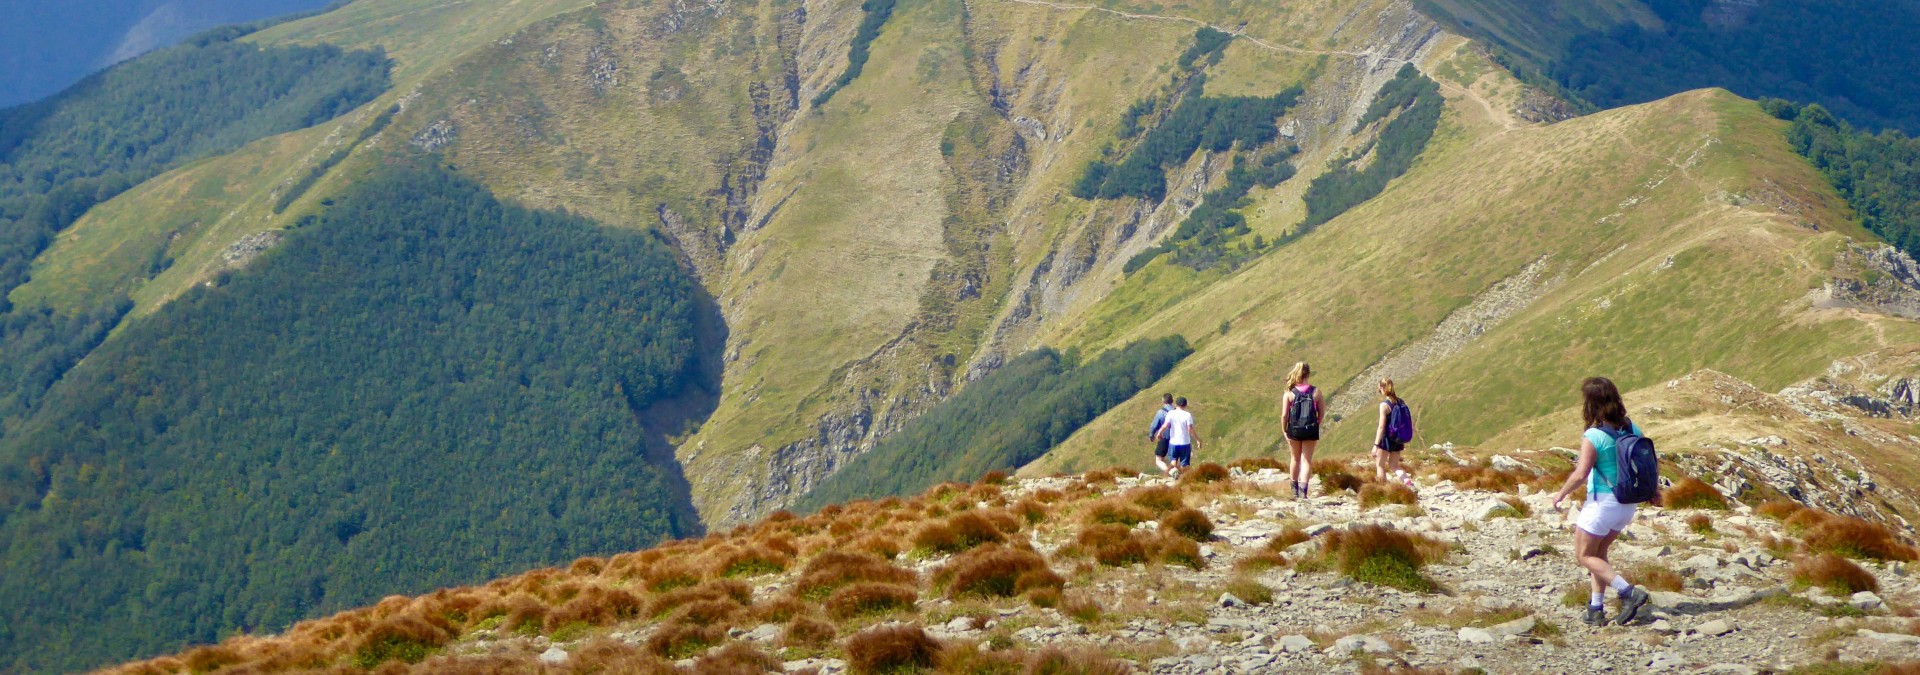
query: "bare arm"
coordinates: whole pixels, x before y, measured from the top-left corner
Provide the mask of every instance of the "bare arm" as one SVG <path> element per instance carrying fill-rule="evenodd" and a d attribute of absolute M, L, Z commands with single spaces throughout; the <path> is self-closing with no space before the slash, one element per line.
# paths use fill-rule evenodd
<path fill-rule="evenodd" d="M 1582 443 L 1575 466 L 1571 472 L 1560 490 L 1553 499 L 1553 508 L 1557 510 L 1561 502 L 1583 483 L 1587 478 L 1597 460 L 1597 451 L 1591 440 L 1583 437 Z"/>
<path fill-rule="evenodd" d="M 1374 441 L 1375 447 L 1383 447 L 1385 441 L 1391 407 L 1389 403 L 1383 401 L 1380 405 L 1379 410 L 1379 416 L 1376 433 L 1376 437 Z"/>
<path fill-rule="evenodd" d="M 1313 399 L 1315 405 L 1316 419 L 1317 423 L 1324 423 L 1325 410 L 1324 397 L 1322 393 L 1318 388 L 1314 388 Z"/>

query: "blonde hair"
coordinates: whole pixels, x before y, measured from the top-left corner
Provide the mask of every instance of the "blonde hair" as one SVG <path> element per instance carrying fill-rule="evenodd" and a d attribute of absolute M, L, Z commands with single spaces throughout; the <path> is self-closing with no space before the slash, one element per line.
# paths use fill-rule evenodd
<path fill-rule="evenodd" d="M 1311 366 L 1306 362 L 1302 361 L 1295 364 L 1290 371 L 1288 377 L 1289 386 L 1297 387 L 1311 376 Z"/>
<path fill-rule="evenodd" d="M 1380 388 L 1384 396 L 1390 400 L 1397 403 L 1400 399 L 1395 390 L 1395 384 L 1391 378 L 1382 378 L 1379 383 Z"/>

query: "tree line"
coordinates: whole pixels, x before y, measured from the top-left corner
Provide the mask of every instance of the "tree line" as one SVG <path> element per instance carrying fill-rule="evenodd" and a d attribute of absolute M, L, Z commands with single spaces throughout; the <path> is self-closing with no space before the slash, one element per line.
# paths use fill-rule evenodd
<path fill-rule="evenodd" d="M 1920 140 L 1893 129 L 1874 133 L 1858 130 L 1817 103 L 1803 105 L 1772 98 L 1761 103 L 1768 112 L 1791 123 L 1786 132 L 1789 144 L 1815 167 L 1848 202 L 1867 229 L 1912 256 L 1920 257 Z"/>
<path fill-rule="evenodd" d="M 1327 171 L 1314 179 L 1302 197 L 1308 212 L 1302 223 L 1283 239 L 1291 241 L 1381 193 L 1391 181 L 1409 170 L 1437 129 L 1444 104 L 1438 85 L 1409 64 L 1401 68 L 1394 79 L 1385 84 L 1358 123 L 1365 126 L 1392 116 L 1369 146 L 1334 161 Z M 1363 167 L 1355 166 L 1370 154 L 1372 160 Z"/>
<path fill-rule="evenodd" d="M 799 500 L 795 508 L 807 510 L 856 499 L 913 494 L 945 481 L 973 481 L 989 471 L 1015 469 L 1037 458 L 1088 423 L 1160 379 L 1192 351 L 1182 336 L 1136 342 L 1083 363 L 1075 353 L 1044 348 L 1023 354 L 971 384 L 880 441 L 867 453 L 857 456 Z"/>
<path fill-rule="evenodd" d="M 698 291 L 666 246 L 650 233 L 608 229 L 582 218 L 502 204 L 479 185 L 420 160 L 383 168 L 250 267 L 190 293 L 131 325 L 68 374 L 24 423 L 0 445 L 0 643 L 0 670 L 74 670 L 210 641 L 235 631 L 269 631 L 314 614 L 365 604 L 389 593 L 425 592 L 584 555 L 636 549 L 700 531 L 672 468 L 650 462 L 646 447 L 661 431 L 641 427 L 637 410 L 680 394 L 692 376 Z"/>

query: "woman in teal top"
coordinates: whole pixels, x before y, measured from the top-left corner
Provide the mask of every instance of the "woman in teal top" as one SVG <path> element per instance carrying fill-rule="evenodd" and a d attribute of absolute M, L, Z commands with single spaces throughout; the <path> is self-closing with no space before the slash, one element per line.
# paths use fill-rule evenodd
<path fill-rule="evenodd" d="M 1636 515 L 1636 504 L 1621 504 L 1614 496 L 1612 477 L 1616 476 L 1619 462 L 1615 434 L 1630 429 L 1637 435 L 1641 432 L 1627 416 L 1623 400 L 1615 384 L 1603 377 L 1592 377 L 1582 383 L 1584 428 L 1580 452 L 1576 465 L 1553 500 L 1553 507 L 1557 512 L 1562 501 L 1584 482 L 1586 489 L 1586 499 L 1576 519 L 1572 534 L 1576 562 L 1589 572 L 1591 587 L 1590 601 L 1585 618 L 1586 624 L 1598 626 L 1609 623 L 1604 614 L 1605 589 L 1612 588 L 1620 597 L 1620 612 L 1611 623 L 1622 625 L 1632 622 L 1650 597 L 1645 590 L 1631 584 L 1614 570 L 1608 559 L 1610 546 Z M 1661 499 L 1656 495 L 1651 504 L 1660 505 Z"/>

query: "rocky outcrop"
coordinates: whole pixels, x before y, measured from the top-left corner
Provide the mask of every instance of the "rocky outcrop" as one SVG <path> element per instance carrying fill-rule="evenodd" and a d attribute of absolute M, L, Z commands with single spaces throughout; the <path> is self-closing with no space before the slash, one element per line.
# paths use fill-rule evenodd
<path fill-rule="evenodd" d="M 1813 292 L 1811 299 L 1815 307 L 1855 309 L 1910 319 L 1920 319 L 1920 266 L 1909 255 L 1890 246 L 1852 243 L 1835 260 L 1835 277 Z"/>

